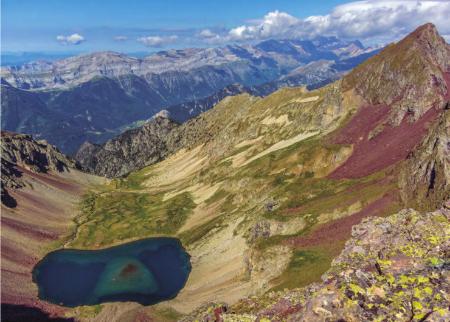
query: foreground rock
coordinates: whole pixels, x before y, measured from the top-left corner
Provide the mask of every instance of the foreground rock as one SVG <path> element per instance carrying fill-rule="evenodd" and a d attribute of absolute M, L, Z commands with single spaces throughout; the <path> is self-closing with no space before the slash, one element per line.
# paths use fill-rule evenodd
<path fill-rule="evenodd" d="M 245 299 L 230 307 L 222 303 L 207 305 L 182 321 L 414 321 L 449 321 L 450 311 L 448 305 L 450 298 L 450 268 L 448 261 L 450 250 L 450 202 L 447 206 L 437 211 L 424 214 L 408 209 L 386 218 L 370 218 L 353 227 L 352 236 L 339 256 L 333 261 L 331 269 L 322 277 L 323 282 L 312 285 L 306 288 L 280 292 L 272 292 L 263 296 Z"/>

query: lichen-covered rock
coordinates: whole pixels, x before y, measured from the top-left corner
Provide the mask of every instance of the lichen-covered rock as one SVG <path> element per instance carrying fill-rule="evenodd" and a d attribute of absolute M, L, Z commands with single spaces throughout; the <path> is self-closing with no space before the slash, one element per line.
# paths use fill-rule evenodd
<path fill-rule="evenodd" d="M 331 269 L 322 277 L 323 281 L 303 289 L 287 290 L 283 292 L 270 292 L 260 297 L 254 297 L 242 300 L 221 313 L 219 321 L 365 321 L 449 321 L 450 317 L 449 305 L 450 301 L 450 206 L 445 206 L 440 210 L 424 214 L 408 209 L 386 218 L 369 218 L 353 228 L 351 238 L 340 255 L 333 261 Z M 203 313 L 189 317 L 186 321 L 208 321 Z"/>

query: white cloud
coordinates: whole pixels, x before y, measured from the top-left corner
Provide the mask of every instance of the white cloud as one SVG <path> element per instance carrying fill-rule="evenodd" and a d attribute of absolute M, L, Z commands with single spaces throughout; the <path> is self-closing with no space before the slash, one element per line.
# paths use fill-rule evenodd
<path fill-rule="evenodd" d="M 217 34 L 213 32 L 209 29 L 206 29 L 202 30 L 199 34 L 199 36 L 206 39 L 215 37 L 216 35 L 217 37 Z"/>
<path fill-rule="evenodd" d="M 228 35 L 222 39 L 235 41 L 258 40 L 272 38 L 309 38 L 319 35 L 335 35 L 342 38 L 357 38 L 370 41 L 383 39 L 387 41 L 401 37 L 419 25 L 428 22 L 434 23 L 442 34 L 450 34 L 450 23 L 448 23 L 450 15 L 450 1 L 428 0 L 367 0 L 351 2 L 335 7 L 328 15 L 312 16 L 302 19 L 297 18 L 287 13 L 278 11 L 270 12 L 261 19 L 229 30 Z"/>
<path fill-rule="evenodd" d="M 56 40 L 62 44 L 67 45 L 71 44 L 72 45 L 78 45 L 85 41 L 85 38 L 81 35 L 77 33 L 74 33 L 74 34 L 66 36 L 62 35 L 58 35 L 56 38 Z"/>
<path fill-rule="evenodd" d="M 118 35 L 120 36 L 115 36 L 114 39 L 115 41 L 122 42 L 128 40 L 128 37 L 126 36 Z"/>
<path fill-rule="evenodd" d="M 278 11 L 277 11 L 267 13 L 262 20 L 258 21 L 251 25 L 246 25 L 240 26 L 229 31 L 229 38 L 232 40 L 244 40 L 261 39 L 282 36 L 291 29 L 299 24 L 302 21 L 292 16 L 287 13 Z"/>
<path fill-rule="evenodd" d="M 205 42 L 209 44 L 215 44 L 224 42 L 225 39 L 220 35 L 219 34 L 214 32 L 209 29 L 204 29 L 198 33 L 198 37 L 202 39 Z"/>
<path fill-rule="evenodd" d="M 151 36 L 141 37 L 136 40 L 141 43 L 148 47 L 155 47 L 155 48 L 164 46 L 175 42 L 178 38 L 178 36 L 174 35 L 170 35 L 172 36 Z"/>

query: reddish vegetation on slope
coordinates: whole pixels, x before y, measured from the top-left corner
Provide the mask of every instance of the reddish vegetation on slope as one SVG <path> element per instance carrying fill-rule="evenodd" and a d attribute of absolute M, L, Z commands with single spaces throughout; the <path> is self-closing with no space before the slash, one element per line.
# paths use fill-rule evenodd
<path fill-rule="evenodd" d="M 395 202 L 396 198 L 393 193 L 388 193 L 379 199 L 375 200 L 360 211 L 352 215 L 342 218 L 323 224 L 306 236 L 294 237 L 287 240 L 287 244 L 297 247 L 306 247 L 330 244 L 348 239 L 350 236 L 352 226 L 360 223 L 363 218 L 380 214 L 382 211 Z"/>
<path fill-rule="evenodd" d="M 75 182 L 56 174 L 50 173 L 35 173 L 24 168 L 18 166 L 26 183 L 32 183 L 33 189 L 28 186 L 17 190 L 11 190 L 10 194 L 16 199 L 18 204 L 16 208 L 9 208 L 2 206 L 1 224 L 2 228 L 1 242 L 2 274 L 2 284 L 1 288 L 2 304 L 9 305 L 9 315 L 19 313 L 24 310 L 36 308 L 60 317 L 65 312 L 63 308 L 41 301 L 37 297 L 37 290 L 32 280 L 32 270 L 43 254 L 43 248 L 52 242 L 59 239 L 63 234 L 67 234 L 73 213 L 69 207 L 83 191 L 84 187 L 79 183 Z"/>
<path fill-rule="evenodd" d="M 56 177 L 45 173 L 39 173 L 31 171 L 23 167 L 18 165 L 17 169 L 34 180 L 46 185 L 59 189 L 70 192 L 76 193 L 80 192 L 80 187 L 76 184 L 60 177 Z"/>
<path fill-rule="evenodd" d="M 363 106 L 343 129 L 332 139 L 333 143 L 342 144 L 354 144 L 354 149 L 352 155 L 328 177 L 335 179 L 352 178 L 358 178 L 366 176 L 376 172 L 405 159 L 415 146 L 420 143 L 426 134 L 430 124 L 438 118 L 440 112 L 435 108 L 430 108 L 417 122 L 410 122 L 408 115 L 404 118 L 399 126 L 393 126 L 387 123 L 389 107 L 381 105 L 376 106 Z M 379 126 L 381 133 L 375 134 L 370 138 L 371 131 L 377 131 Z"/>

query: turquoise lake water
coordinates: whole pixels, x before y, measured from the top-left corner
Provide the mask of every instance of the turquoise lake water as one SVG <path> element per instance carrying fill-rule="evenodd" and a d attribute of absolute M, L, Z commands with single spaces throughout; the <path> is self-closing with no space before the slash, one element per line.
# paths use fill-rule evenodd
<path fill-rule="evenodd" d="M 63 306 L 72 307 L 83 305 L 93 305 L 106 302 L 133 301 L 145 305 L 150 305 L 175 297 L 184 286 L 191 270 L 190 257 L 177 238 L 150 238 L 124 244 L 100 250 L 87 250 L 63 249 L 52 252 L 45 256 L 36 266 L 33 271 L 33 280 L 38 286 L 40 299 Z"/>

